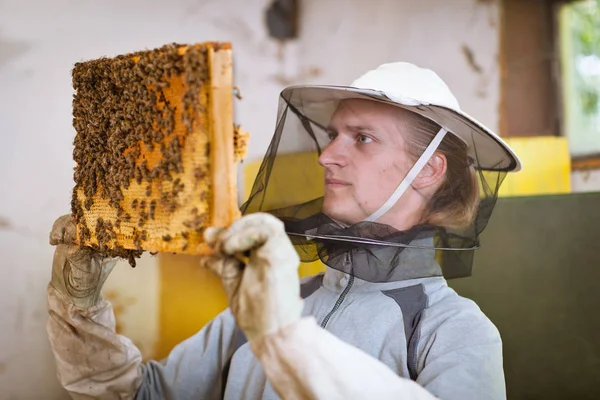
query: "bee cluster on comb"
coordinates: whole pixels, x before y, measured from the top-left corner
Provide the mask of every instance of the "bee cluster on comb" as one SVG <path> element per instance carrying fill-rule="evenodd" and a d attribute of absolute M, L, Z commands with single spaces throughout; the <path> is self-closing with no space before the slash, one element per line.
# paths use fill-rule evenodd
<path fill-rule="evenodd" d="M 204 254 L 210 251 L 203 245 L 202 234 L 206 225 L 226 226 L 239 216 L 236 197 L 235 164 L 244 157 L 248 135 L 233 125 L 231 59 L 231 45 L 210 42 L 191 46 L 172 44 L 153 50 L 77 63 L 72 72 L 75 93 L 73 101 L 73 125 L 76 131 L 73 156 L 76 163 L 72 201 L 72 213 L 76 221 L 79 243 L 93 248 L 105 255 L 127 258 L 133 266 L 143 250 Z"/>

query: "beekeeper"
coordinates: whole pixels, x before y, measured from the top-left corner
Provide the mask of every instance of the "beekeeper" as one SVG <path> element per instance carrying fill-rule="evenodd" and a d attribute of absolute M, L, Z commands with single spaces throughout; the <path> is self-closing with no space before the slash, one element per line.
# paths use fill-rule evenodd
<path fill-rule="evenodd" d="M 140 352 L 128 338 L 116 334 L 114 311 L 101 294 L 102 285 L 116 262 L 74 244 L 75 228 L 69 215 L 57 219 L 49 240 L 56 248 L 48 294 L 50 315 L 47 328 L 61 383 L 73 398 L 202 399 L 502 399 L 506 397 L 502 361 L 502 343 L 498 330 L 473 302 L 456 294 L 446 283 L 445 277 L 468 276 L 479 236 L 491 214 L 501 181 L 507 172 L 520 170 L 520 161 L 499 137 L 462 111 L 450 90 L 434 72 L 406 63 L 390 63 L 368 72 L 348 86 L 294 86 L 282 91 L 276 131 L 249 200 L 242 208 L 244 216 L 226 229 L 207 228 L 204 239 L 217 251 L 201 263 L 221 275 L 230 307 L 192 337 L 175 347 L 165 360 L 142 363 Z M 301 143 L 303 152 L 314 153 L 315 166 L 302 165 L 302 170 L 325 182 L 318 198 L 274 198 L 280 191 L 270 189 L 286 171 L 278 169 L 291 145 Z M 319 259 L 327 265 L 326 272 L 300 281 L 297 272 L 299 262 Z M 249 254 L 248 263 L 242 265 L 237 254 Z"/>

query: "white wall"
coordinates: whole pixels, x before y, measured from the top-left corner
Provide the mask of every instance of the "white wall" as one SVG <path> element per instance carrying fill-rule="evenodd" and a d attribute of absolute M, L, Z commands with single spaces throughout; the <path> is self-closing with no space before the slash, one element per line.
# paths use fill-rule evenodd
<path fill-rule="evenodd" d="M 301 83 L 346 84 L 366 70 L 384 62 L 405 60 L 435 69 L 455 92 L 463 108 L 494 129 L 498 124 L 498 10 L 494 3 L 470 0 L 302 0 L 301 39 L 283 46 L 269 39 L 263 23 L 263 12 L 268 0 L 96 0 L 0 0 L 0 188 L 0 302 L 3 318 L 0 334 L 0 397 L 10 399 L 65 398 L 55 379 L 53 361 L 44 330 L 46 315 L 45 289 L 50 277 L 52 249 L 47 243 L 47 234 L 55 218 L 69 211 L 72 183 L 71 68 L 78 61 L 155 47 L 172 42 L 188 43 L 209 40 L 232 41 L 236 66 L 235 79 L 244 96 L 237 109 L 237 119 L 252 135 L 248 159 L 260 158 L 266 149 L 274 124 L 278 93 L 285 85 Z M 156 262 L 147 256 L 135 271 L 121 265 L 107 283 L 107 291 L 124 307 L 119 317 L 123 330 L 142 346 L 146 355 L 151 354 L 157 325 L 155 288 L 158 284 Z M 469 66 L 462 46 L 472 50 L 476 67 Z"/>
<path fill-rule="evenodd" d="M 571 190 L 574 192 L 595 192 L 600 190 L 600 170 L 584 170 L 582 171 L 576 171 L 572 172 L 571 177 Z"/>

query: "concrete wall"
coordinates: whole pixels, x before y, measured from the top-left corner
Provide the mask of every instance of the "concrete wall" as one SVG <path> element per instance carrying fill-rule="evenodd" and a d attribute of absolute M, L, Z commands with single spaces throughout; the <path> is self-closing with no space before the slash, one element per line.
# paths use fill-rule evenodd
<path fill-rule="evenodd" d="M 600 190 L 600 170 L 585 170 L 581 171 L 573 171 L 571 178 L 571 188 L 573 192 L 592 192 Z"/>
<path fill-rule="evenodd" d="M 50 277 L 52 249 L 47 243 L 47 234 L 55 218 L 69 211 L 72 183 L 71 68 L 78 61 L 156 47 L 169 42 L 232 41 L 236 66 L 235 79 L 245 99 L 237 104 L 237 119 L 252 136 L 248 159 L 260 158 L 265 151 L 274 125 L 278 93 L 285 85 L 301 83 L 347 84 L 364 71 L 384 62 L 406 60 L 435 69 L 455 92 L 463 108 L 494 130 L 498 124 L 498 7 L 494 2 L 477 0 L 302 0 L 301 38 L 293 43 L 282 45 L 268 38 L 262 15 L 268 0 L 173 0 L 169 1 L 131 0 L 82 1 L 78 0 L 0 0 L 0 173 L 2 193 L 0 200 L 0 301 L 4 323 L 0 336 L 0 385 L 3 399 L 65 398 L 55 379 L 53 360 L 44 330 L 46 315 L 45 289 Z M 156 259 L 146 256 L 134 271 L 123 265 L 118 266 L 106 285 L 106 294 L 116 305 L 120 330 L 135 340 L 147 357 L 152 357 L 158 337 L 159 275 Z"/>

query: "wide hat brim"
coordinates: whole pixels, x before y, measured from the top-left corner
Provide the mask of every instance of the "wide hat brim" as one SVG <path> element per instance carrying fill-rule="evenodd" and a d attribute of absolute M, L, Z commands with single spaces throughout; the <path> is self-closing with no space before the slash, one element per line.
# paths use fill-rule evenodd
<path fill-rule="evenodd" d="M 426 117 L 460 138 L 467 144 L 469 156 L 476 161 L 476 166 L 480 169 L 498 171 L 515 172 L 521 170 L 521 163 L 519 158 L 509 146 L 496 134 L 465 112 L 438 105 L 421 103 L 408 99 L 392 100 L 383 93 L 375 90 L 354 88 L 345 86 L 313 85 L 299 85 L 286 88 L 281 93 L 282 98 L 294 109 L 316 124 L 323 127 L 327 126 L 340 101 L 348 99 L 363 99 L 381 102 L 406 109 Z"/>

